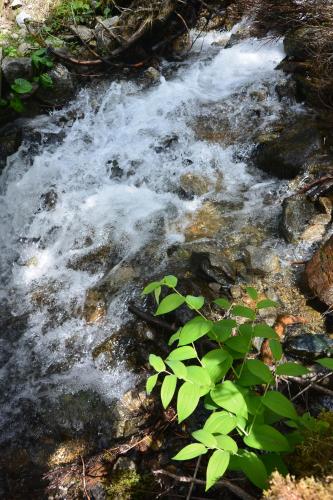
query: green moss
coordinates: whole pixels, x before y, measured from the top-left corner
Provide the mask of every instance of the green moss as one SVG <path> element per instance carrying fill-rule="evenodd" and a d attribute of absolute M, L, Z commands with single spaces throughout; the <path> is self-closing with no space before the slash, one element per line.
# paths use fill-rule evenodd
<path fill-rule="evenodd" d="M 297 446 L 294 453 L 288 457 L 289 468 L 292 474 L 297 477 L 314 476 L 318 478 L 322 478 L 326 476 L 333 476 L 333 412 L 322 412 L 319 416 L 319 421 L 326 424 L 319 432 L 314 432 L 308 431 L 303 442 Z"/>
<path fill-rule="evenodd" d="M 150 499 L 150 489 L 152 485 L 152 479 L 148 476 L 141 476 L 136 471 L 130 470 L 120 470 L 113 473 L 109 483 L 106 489 L 107 500 L 140 500 L 145 496 Z"/>

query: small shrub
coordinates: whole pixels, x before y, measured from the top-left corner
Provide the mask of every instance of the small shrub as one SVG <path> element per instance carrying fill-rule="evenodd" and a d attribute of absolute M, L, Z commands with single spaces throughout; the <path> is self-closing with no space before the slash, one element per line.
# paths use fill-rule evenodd
<path fill-rule="evenodd" d="M 228 469 L 242 471 L 255 486 L 262 489 L 268 488 L 268 479 L 272 471 L 276 469 L 285 475 L 288 471 L 283 456 L 292 452 L 303 439 L 304 432 L 310 429 L 314 431 L 322 429 L 322 424 L 308 414 L 299 416 L 292 402 L 276 389 L 279 376 L 302 376 L 310 371 L 299 363 L 284 362 L 279 338 L 275 330 L 258 319 L 257 314 L 260 309 L 276 307 L 276 303 L 268 299 L 260 300 L 255 289 L 249 286 L 246 290 L 253 307 L 231 303 L 225 298 L 215 299 L 214 304 L 222 311 L 222 319 L 213 322 L 202 313 L 205 302 L 204 297 L 184 296 L 177 290 L 177 277 L 167 275 L 162 281 L 150 283 L 144 290 L 143 294 L 154 294 L 158 307 L 155 315 L 167 314 L 185 304 L 196 315 L 170 337 L 169 346 L 178 343 L 164 360 L 154 354 L 149 355 L 149 362 L 156 373 L 148 378 L 146 388 L 149 394 L 160 381 L 160 393 L 163 407 L 167 408 L 177 393 L 176 404 L 179 424 L 189 418 L 202 402 L 209 415 L 201 429 L 192 433 L 193 441 L 177 453 L 173 458 L 178 461 L 189 460 L 204 455 L 208 456 L 206 475 L 206 490 L 212 487 Z M 275 362 L 275 368 L 271 369 L 261 361 L 252 357 L 252 342 L 255 337 L 268 339 Z M 323 366 L 333 370 L 333 359 L 326 358 L 317 361 Z M 172 291 L 160 301 L 162 287 Z M 290 432 L 284 432 L 289 426 Z M 197 346 L 200 341 L 200 352 Z"/>

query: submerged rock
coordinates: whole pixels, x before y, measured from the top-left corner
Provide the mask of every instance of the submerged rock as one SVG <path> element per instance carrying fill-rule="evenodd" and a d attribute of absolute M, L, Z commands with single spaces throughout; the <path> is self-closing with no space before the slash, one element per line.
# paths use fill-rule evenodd
<path fill-rule="evenodd" d="M 306 276 L 309 287 L 314 294 L 323 302 L 329 306 L 333 306 L 333 235 L 321 248 L 320 247 L 309 262 L 306 267 Z"/>
<path fill-rule="evenodd" d="M 302 119 L 295 123 L 285 127 L 283 131 L 277 133 L 262 135 L 258 138 L 258 145 L 255 150 L 254 155 L 254 161 L 259 168 L 264 171 L 279 178 L 291 179 L 298 175 L 302 170 L 306 162 L 316 153 L 320 151 L 322 144 L 322 136 L 315 121 L 310 119 Z"/>

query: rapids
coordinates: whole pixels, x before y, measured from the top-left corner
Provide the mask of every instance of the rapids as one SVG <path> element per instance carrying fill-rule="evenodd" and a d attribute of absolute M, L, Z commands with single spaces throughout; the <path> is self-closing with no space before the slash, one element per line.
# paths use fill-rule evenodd
<path fill-rule="evenodd" d="M 0 361 L 1 441 L 5 441 L 21 434 L 43 437 L 49 418 L 59 419 L 61 425 L 67 426 L 64 416 L 54 411 L 45 414 L 45 406 L 53 404 L 59 396 L 87 390 L 98 394 L 107 405 L 134 386 L 136 378 L 120 359 L 110 367 L 93 359 L 92 350 L 116 331 L 128 316 L 127 303 L 154 271 L 155 261 L 147 261 L 140 277 L 134 277 L 112 299 L 103 323 L 87 324 L 81 315 L 87 290 L 98 282 L 106 270 L 103 265 L 83 270 L 73 263 L 106 247 L 113 254 L 108 268 L 132 258 L 156 241 L 156 266 L 160 266 L 170 245 L 184 241 L 187 223 L 206 201 L 225 202 L 240 201 L 240 208 L 230 208 L 228 234 L 239 231 L 246 223 L 269 224 L 279 209 L 279 203 L 265 204 L 263 194 L 276 194 L 282 185 L 248 165 L 246 160 L 253 134 L 262 132 L 282 114 L 291 112 L 290 105 L 279 101 L 274 89 L 282 74 L 274 69 L 284 56 L 281 42 L 249 39 L 226 49 L 215 43 L 228 36 L 214 33 L 197 39 L 187 60 L 180 63 L 163 63 L 160 81 L 152 86 L 120 79 L 109 84 L 83 90 L 65 110 L 55 112 L 49 117 L 38 117 L 29 124 L 32 139 L 10 158 L 1 179 L 0 204 L 1 238 L 1 311 L 18 321 L 16 326 L 7 321 L 7 329 L 2 329 Z M 202 120 L 211 121 L 227 113 L 228 126 L 237 137 L 231 145 L 198 137 L 195 126 Z M 183 197 L 180 188 L 181 177 L 189 173 L 208 178 L 212 187 L 203 196 Z M 256 97 L 258 89 L 267 93 L 263 101 Z M 222 188 L 215 191 L 213 185 L 222 177 Z M 77 430 L 83 425 L 76 419 Z"/>

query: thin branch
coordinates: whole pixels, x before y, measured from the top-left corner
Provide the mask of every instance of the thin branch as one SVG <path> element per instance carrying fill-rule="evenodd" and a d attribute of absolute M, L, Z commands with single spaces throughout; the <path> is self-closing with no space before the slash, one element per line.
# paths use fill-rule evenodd
<path fill-rule="evenodd" d="M 243 500 L 255 500 L 255 498 L 244 491 L 243 489 L 227 480 L 223 480 L 216 482 L 214 486 L 225 487 L 239 498 Z M 205 481 L 186 476 L 179 476 L 162 469 L 156 470 L 151 472 L 155 475 L 164 475 L 176 480 L 177 481 L 187 483 L 192 483 L 205 486 L 206 482 Z"/>
<path fill-rule="evenodd" d="M 193 476 L 194 481 L 197 477 L 198 472 L 202 456 L 199 456 L 197 462 L 195 470 Z M 186 500 L 190 500 L 191 498 L 192 493 L 194 486 L 194 482 L 192 481 L 190 485 L 190 487 L 187 495 Z"/>
<path fill-rule="evenodd" d="M 327 378 L 329 378 L 332 374 L 333 373 L 329 373 L 319 379 L 316 379 L 310 383 L 307 382 L 307 381 L 297 377 L 288 377 L 288 379 L 291 379 L 301 385 L 306 385 L 306 387 L 293 397 L 292 396 L 291 401 L 295 400 L 297 398 L 302 394 L 311 389 L 315 389 L 316 390 L 332 397 L 333 397 L 333 391 L 317 384 Z"/>
<path fill-rule="evenodd" d="M 82 456 L 81 455 L 82 467 L 82 471 L 83 487 L 84 493 L 87 500 L 91 500 L 91 498 L 88 493 L 86 483 L 86 469 L 84 460 Z"/>
<path fill-rule="evenodd" d="M 177 331 L 177 328 L 174 324 L 170 324 L 166 322 L 151 315 L 151 314 L 144 311 L 131 304 L 128 306 L 128 310 L 134 314 L 148 323 L 165 330 L 173 333 Z"/>

